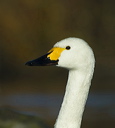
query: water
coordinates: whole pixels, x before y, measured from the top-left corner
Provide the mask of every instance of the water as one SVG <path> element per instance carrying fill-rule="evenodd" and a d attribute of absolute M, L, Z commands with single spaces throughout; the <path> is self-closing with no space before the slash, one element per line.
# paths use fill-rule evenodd
<path fill-rule="evenodd" d="M 28 114 L 36 115 L 40 117 L 42 119 L 48 121 L 50 121 L 56 118 L 58 114 L 63 97 L 63 95 L 59 94 L 17 94 L 13 95 L 1 95 L 0 98 L 0 107 L 7 106 L 18 111 Z M 113 93 L 91 93 L 88 98 L 86 106 L 87 106 L 85 112 L 86 110 L 84 117 L 85 119 L 83 120 L 87 120 L 94 121 L 94 120 L 99 121 L 103 119 L 104 120 L 108 118 L 108 120 L 112 120 L 114 123 L 115 119 L 115 94 Z"/>
<path fill-rule="evenodd" d="M 51 116 L 56 116 L 57 112 L 58 111 L 62 101 L 63 97 L 61 94 L 46 94 L 48 95 L 44 94 L 16 94 L 14 95 L 10 95 L 0 96 L 0 106 L 6 105 L 9 106 L 19 107 L 30 108 L 34 107 L 37 108 L 35 107 L 42 108 L 40 107 L 44 108 L 49 109 L 47 110 L 51 111 Z M 96 94 L 92 93 L 94 94 L 90 94 L 87 101 L 87 107 L 89 107 L 93 109 L 99 109 L 106 108 L 110 109 L 110 110 L 115 109 L 115 94 L 109 93 L 100 93 Z M 115 115 L 114 110 L 113 111 L 112 115 Z M 39 112 L 38 113 L 39 115 Z"/>

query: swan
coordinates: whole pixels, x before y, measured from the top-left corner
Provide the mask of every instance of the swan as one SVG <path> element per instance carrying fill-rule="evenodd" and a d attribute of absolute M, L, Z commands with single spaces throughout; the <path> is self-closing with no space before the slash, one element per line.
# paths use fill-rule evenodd
<path fill-rule="evenodd" d="M 61 107 L 58 117 L 54 126 L 54 128 L 80 128 L 84 109 L 88 95 L 89 89 L 91 84 L 91 80 L 93 75 L 95 63 L 95 60 L 93 52 L 90 46 L 83 40 L 79 38 L 71 37 L 64 39 L 56 43 L 52 49 L 46 54 L 34 60 L 30 61 L 27 62 L 26 65 L 31 66 L 39 66 L 54 65 L 65 68 L 69 70 L 69 74 L 67 83 L 64 98 Z"/>

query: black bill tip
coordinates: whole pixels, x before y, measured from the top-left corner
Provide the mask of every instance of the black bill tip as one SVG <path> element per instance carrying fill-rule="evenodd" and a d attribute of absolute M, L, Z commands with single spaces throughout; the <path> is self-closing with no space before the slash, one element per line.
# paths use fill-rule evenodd
<path fill-rule="evenodd" d="M 29 61 L 25 63 L 25 65 L 30 66 L 44 66 L 57 65 L 58 64 L 58 60 L 51 60 L 48 58 L 47 57 L 48 54 L 51 54 L 49 53 L 46 54 L 34 60 Z"/>

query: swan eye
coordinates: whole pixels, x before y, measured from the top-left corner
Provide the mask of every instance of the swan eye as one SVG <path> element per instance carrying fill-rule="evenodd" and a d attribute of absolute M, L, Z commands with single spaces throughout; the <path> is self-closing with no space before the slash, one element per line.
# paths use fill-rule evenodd
<path fill-rule="evenodd" d="M 66 46 L 66 48 L 68 51 L 71 47 L 70 46 Z"/>

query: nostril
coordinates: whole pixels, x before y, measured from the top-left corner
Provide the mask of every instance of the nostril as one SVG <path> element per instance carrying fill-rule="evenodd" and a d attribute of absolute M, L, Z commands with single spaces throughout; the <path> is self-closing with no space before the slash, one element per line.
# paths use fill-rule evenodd
<path fill-rule="evenodd" d="M 29 61 L 30 62 L 25 63 L 25 65 L 30 66 L 34 65 L 33 64 L 33 63 Z"/>
<path fill-rule="evenodd" d="M 31 61 L 29 64 L 29 66 L 32 66 L 33 65 Z"/>

